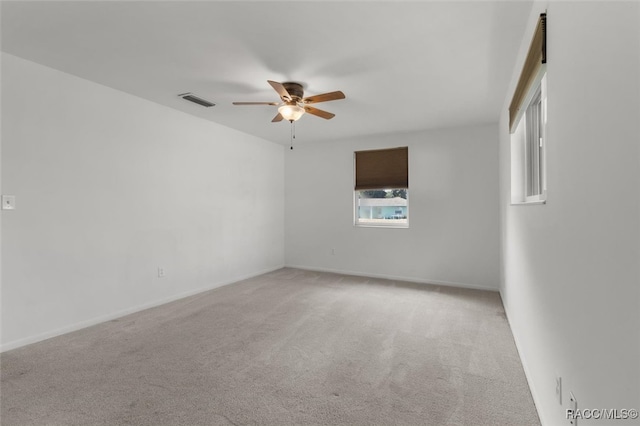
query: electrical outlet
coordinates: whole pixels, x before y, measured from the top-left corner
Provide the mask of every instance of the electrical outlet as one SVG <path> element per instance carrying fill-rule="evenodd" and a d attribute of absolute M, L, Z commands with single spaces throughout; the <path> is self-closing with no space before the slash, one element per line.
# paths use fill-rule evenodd
<path fill-rule="evenodd" d="M 166 272 L 164 268 L 162 267 L 158 267 L 158 277 L 161 278 L 166 276 Z"/>
<path fill-rule="evenodd" d="M 560 376 L 556 376 L 556 396 L 560 405 L 562 405 L 562 379 Z"/>
<path fill-rule="evenodd" d="M 569 405 L 569 409 L 572 415 L 570 418 L 570 424 L 573 426 L 577 426 L 577 419 L 576 415 L 578 408 L 578 404 L 577 400 L 573 394 L 572 392 L 569 392 L 570 401 Z"/>
<path fill-rule="evenodd" d="M 13 195 L 2 195 L 2 210 L 14 210 L 15 208 L 15 196 Z"/>

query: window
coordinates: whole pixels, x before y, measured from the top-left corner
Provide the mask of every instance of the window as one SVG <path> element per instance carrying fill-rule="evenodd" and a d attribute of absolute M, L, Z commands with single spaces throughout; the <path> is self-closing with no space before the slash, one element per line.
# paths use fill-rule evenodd
<path fill-rule="evenodd" d="M 537 203 L 544 202 L 546 198 L 545 161 L 546 98 L 546 74 L 545 73 L 527 98 L 526 107 L 511 138 L 512 184 L 512 202 L 516 204 L 521 203 Z"/>
<path fill-rule="evenodd" d="M 533 197 L 544 197 L 544 151 L 544 112 L 546 112 L 543 101 L 543 90 L 546 86 L 546 80 L 543 76 L 543 80 L 534 93 L 534 97 L 527 108 L 524 121 L 525 131 L 525 159 L 524 163 L 525 187 L 525 200 L 534 202 Z M 546 99 L 546 90 L 544 90 L 545 94 Z"/>
<path fill-rule="evenodd" d="M 511 145 L 511 204 L 544 203 L 546 199 L 546 170 L 545 157 L 547 110 L 546 46 L 546 14 L 541 14 L 524 66 L 509 109 L 510 117 Z"/>
<path fill-rule="evenodd" d="M 408 227 L 408 147 L 354 152 L 355 175 L 354 198 L 354 222 L 356 226 Z"/>

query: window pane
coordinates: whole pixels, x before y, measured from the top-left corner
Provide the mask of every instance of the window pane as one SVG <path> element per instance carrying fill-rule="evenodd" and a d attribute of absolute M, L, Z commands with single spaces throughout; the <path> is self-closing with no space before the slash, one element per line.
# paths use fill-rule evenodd
<path fill-rule="evenodd" d="M 541 194 L 542 185 L 541 160 L 541 148 L 540 143 L 542 119 L 541 118 L 541 93 L 539 90 L 528 107 L 526 113 L 526 155 L 525 159 L 526 187 L 526 196 L 532 196 Z"/>
<path fill-rule="evenodd" d="M 397 188 L 395 189 L 377 189 L 356 191 L 356 223 L 362 225 L 385 225 L 389 226 L 398 225 L 408 225 L 408 190 L 403 188 Z"/>

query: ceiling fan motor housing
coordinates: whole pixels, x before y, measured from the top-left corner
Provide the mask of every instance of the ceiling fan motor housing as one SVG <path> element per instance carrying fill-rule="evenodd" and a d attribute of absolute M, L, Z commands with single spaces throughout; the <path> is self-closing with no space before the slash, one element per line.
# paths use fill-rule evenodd
<path fill-rule="evenodd" d="M 303 87 L 300 83 L 292 82 L 284 82 L 282 84 L 293 100 L 297 102 L 301 101 L 303 98 Z"/>

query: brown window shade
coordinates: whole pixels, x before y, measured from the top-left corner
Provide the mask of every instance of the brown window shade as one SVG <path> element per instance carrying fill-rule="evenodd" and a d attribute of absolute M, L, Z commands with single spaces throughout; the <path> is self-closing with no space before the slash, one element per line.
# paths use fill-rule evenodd
<path fill-rule="evenodd" d="M 355 152 L 355 190 L 379 189 L 388 188 L 408 188 L 408 147 L 376 150 L 360 151 Z"/>
<path fill-rule="evenodd" d="M 509 128 L 512 133 L 515 129 L 515 121 L 518 116 L 520 109 L 524 107 L 523 102 L 540 69 L 546 62 L 546 13 L 540 14 L 540 16 L 530 47 L 513 97 L 509 109 Z"/>

